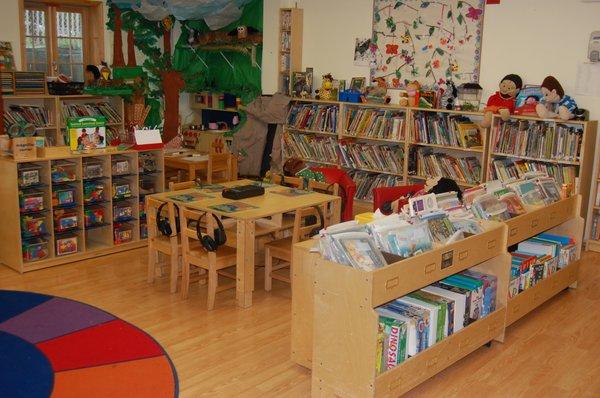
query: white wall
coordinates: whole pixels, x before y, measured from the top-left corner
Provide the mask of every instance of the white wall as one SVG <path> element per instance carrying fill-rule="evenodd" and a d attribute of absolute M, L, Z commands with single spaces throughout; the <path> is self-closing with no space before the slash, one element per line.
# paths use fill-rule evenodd
<path fill-rule="evenodd" d="M 0 11 L 0 41 L 8 41 L 12 44 L 16 67 L 20 70 L 21 63 L 20 36 L 19 13 L 18 0 L 1 0 Z"/>
<path fill-rule="evenodd" d="M 529 84 L 540 84 L 546 75 L 552 74 L 560 81 L 567 93 L 573 95 L 581 107 L 589 109 L 591 119 L 600 119 L 600 98 L 573 94 L 578 64 L 587 60 L 586 56 L 587 44 L 591 31 L 600 30 L 600 3 L 584 3 L 579 0 L 501 0 L 501 4 L 487 6 L 485 13 L 480 84 L 484 87 L 484 100 L 497 89 L 499 79 L 509 73 L 517 73 Z M 263 93 L 271 93 L 277 90 L 277 49 L 278 11 L 280 7 L 291 7 L 296 3 L 304 10 L 303 67 L 314 67 L 316 79 L 315 85 L 320 84 L 320 75 L 331 72 L 335 78 L 348 80 L 354 76 L 369 76 L 368 68 L 353 66 L 354 38 L 370 36 L 372 21 L 372 0 L 265 0 L 264 7 Z"/>

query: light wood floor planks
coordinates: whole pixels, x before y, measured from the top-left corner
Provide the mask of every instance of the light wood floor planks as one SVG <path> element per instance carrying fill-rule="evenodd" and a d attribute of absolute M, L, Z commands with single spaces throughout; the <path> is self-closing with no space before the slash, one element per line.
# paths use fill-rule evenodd
<path fill-rule="evenodd" d="M 146 251 L 142 249 L 20 275 L 0 265 L 0 289 L 27 290 L 75 299 L 97 306 L 146 330 L 166 348 L 179 373 L 181 397 L 305 397 L 310 395 L 310 372 L 289 361 L 291 301 L 289 287 L 274 281 L 273 291 L 267 295 L 262 288 L 262 276 L 257 281 L 253 307 L 241 310 L 235 306 L 233 290 L 217 294 L 215 311 L 207 312 L 205 288 L 192 287 L 189 300 L 182 301 L 177 294 L 170 294 L 166 278 L 152 285 L 146 284 Z M 586 253 L 578 289 L 563 292 L 507 330 L 505 344 L 494 343 L 491 348 L 482 348 L 410 392 L 408 397 L 600 397 L 600 274 L 597 270 L 600 254 Z"/>

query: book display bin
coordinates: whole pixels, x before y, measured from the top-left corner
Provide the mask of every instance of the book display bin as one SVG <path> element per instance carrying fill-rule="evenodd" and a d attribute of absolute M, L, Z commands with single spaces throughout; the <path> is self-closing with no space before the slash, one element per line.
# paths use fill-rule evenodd
<path fill-rule="evenodd" d="M 5 200 L 3 205 L 6 216 L 0 229 L 0 240 L 9 244 L 0 253 L 0 262 L 20 272 L 25 272 L 144 246 L 146 233 L 145 216 L 143 209 L 144 194 L 164 191 L 164 155 L 162 150 L 132 151 L 99 150 L 83 154 L 73 154 L 65 147 L 46 148 L 46 157 L 23 161 L 16 161 L 8 157 L 0 158 L 0 174 L 4 176 L 0 189 Z M 112 167 L 114 163 L 127 164 L 127 173 L 114 173 Z M 113 214 L 114 209 L 124 209 L 120 214 Z"/>

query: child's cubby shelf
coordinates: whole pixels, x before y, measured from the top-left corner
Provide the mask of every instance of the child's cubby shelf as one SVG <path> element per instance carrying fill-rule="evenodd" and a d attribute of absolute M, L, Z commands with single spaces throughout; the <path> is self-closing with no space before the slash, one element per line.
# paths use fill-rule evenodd
<path fill-rule="evenodd" d="M 147 228 L 144 219 L 143 201 L 139 202 L 139 196 L 164 191 L 164 154 L 162 150 L 135 151 L 118 151 L 114 148 L 73 155 L 66 147 L 46 147 L 46 157 L 17 161 L 8 157 L 0 157 L 0 174 L 4 176 L 0 187 L 7 215 L 0 230 L 0 241 L 10 242 L 6 250 L 0 251 L 0 262 L 20 272 L 25 272 L 144 246 Z M 117 165 L 126 176 L 113 175 L 113 166 Z"/>
<path fill-rule="evenodd" d="M 508 291 L 510 257 L 506 251 L 507 227 L 500 223 L 488 222 L 483 233 L 392 264 L 373 271 L 365 271 L 324 260 L 319 254 L 310 252 L 315 241 L 294 245 L 292 263 L 292 359 L 299 364 L 312 369 L 312 396 L 342 396 L 346 397 L 399 396 L 485 344 L 493 340 L 503 341 Z M 470 268 L 497 277 L 496 304 L 495 310 L 384 373 L 376 374 L 378 323 L 376 307 L 452 275 Z"/>
<path fill-rule="evenodd" d="M 597 179 L 600 175 L 600 160 L 597 173 L 593 172 L 597 121 L 557 120 L 513 115 L 506 121 L 494 115 L 490 128 L 484 128 L 479 125 L 484 115 L 480 112 L 466 112 L 451 110 L 414 108 L 388 104 L 354 103 L 293 98 L 284 130 L 283 147 L 284 158 L 296 157 L 311 163 L 342 168 L 358 174 L 364 187 L 381 178 L 378 174 L 386 173 L 402 178 L 403 184 L 433 176 L 443 176 L 455 179 L 461 187 L 470 187 L 496 178 L 521 177 L 526 171 L 541 170 L 555 177 L 559 184 L 573 184 L 574 192 L 582 195 L 581 215 L 586 218 L 590 193 L 596 194 Z M 381 168 L 363 167 L 365 160 L 385 164 L 394 162 L 402 165 L 401 172 L 396 172 L 390 167 Z M 588 247 L 600 247 L 600 226 L 592 231 Z M 356 199 L 363 200 L 372 196 L 370 187 L 367 192 L 358 188 Z M 600 212 L 590 207 L 588 225 L 592 224 L 591 213 L 597 214 L 596 225 L 600 219 Z M 400 185 L 398 180 L 387 180 L 384 185 Z M 518 136 L 522 146 L 513 148 Z M 600 192 L 595 203 L 600 208 Z M 392 148 L 391 152 L 383 152 L 384 147 Z M 544 137 L 536 142 L 532 137 Z M 529 146 L 522 143 L 530 138 Z M 351 151 L 354 144 L 359 149 Z M 370 173 L 366 177 L 362 172 Z"/>

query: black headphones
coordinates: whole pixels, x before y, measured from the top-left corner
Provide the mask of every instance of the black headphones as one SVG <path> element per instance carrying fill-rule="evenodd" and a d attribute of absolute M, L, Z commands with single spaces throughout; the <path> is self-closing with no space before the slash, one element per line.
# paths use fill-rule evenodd
<path fill-rule="evenodd" d="M 207 251 L 211 252 L 215 252 L 219 246 L 225 245 L 227 238 L 226 233 L 223 225 L 221 221 L 215 214 L 211 213 L 212 216 L 217 223 L 218 227 L 213 230 L 214 238 L 208 235 L 202 235 L 201 228 L 201 220 L 207 214 L 205 213 L 199 217 L 196 224 L 196 228 L 197 236 L 201 244 Z"/>
<path fill-rule="evenodd" d="M 161 215 L 162 210 L 167 203 L 168 202 L 164 202 L 157 208 L 156 220 L 156 224 L 157 228 L 161 233 L 161 234 L 165 236 L 172 237 L 172 232 L 173 234 L 172 228 L 169 221 L 169 217 L 163 218 Z M 180 231 L 180 227 L 179 210 L 178 205 L 174 204 L 176 211 L 175 219 L 176 223 L 176 230 L 178 234 Z"/>
<path fill-rule="evenodd" d="M 317 206 L 311 206 L 316 209 L 319 217 L 319 226 L 312 229 L 309 235 L 311 237 L 318 235 L 320 230 L 324 228 L 325 224 L 324 216 L 321 207 Z M 309 217 L 313 217 L 315 216 L 311 216 Z"/>

